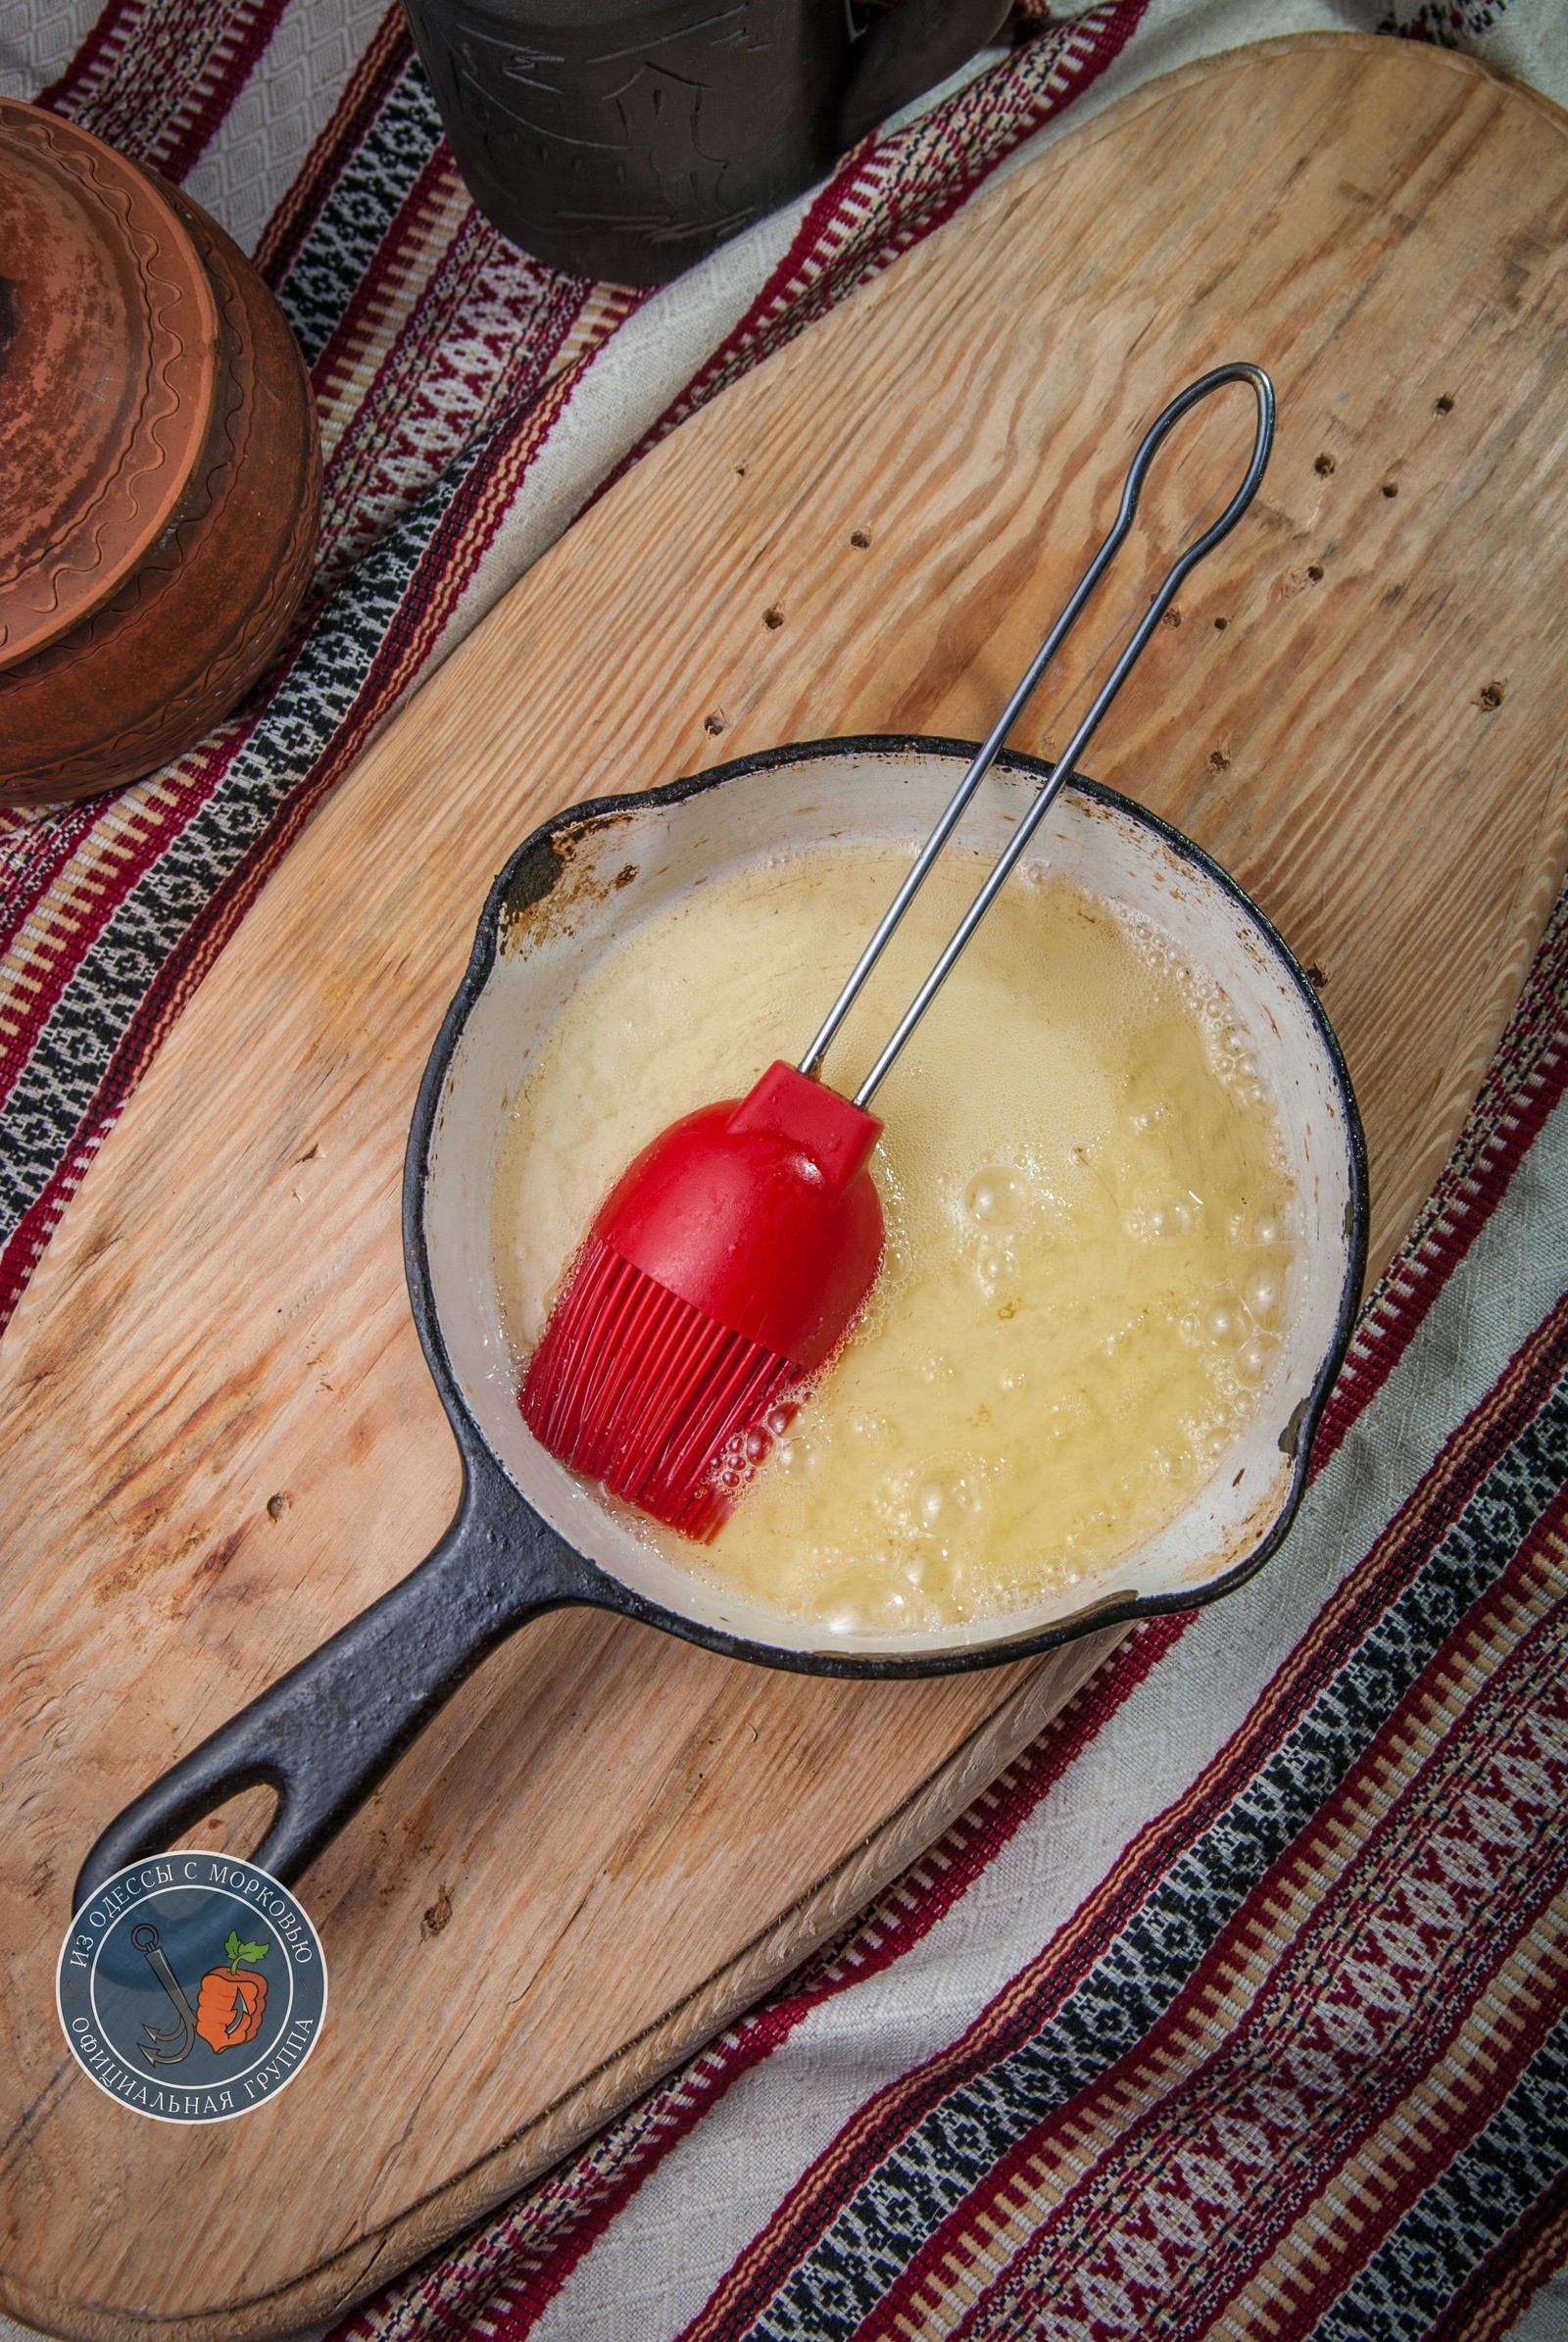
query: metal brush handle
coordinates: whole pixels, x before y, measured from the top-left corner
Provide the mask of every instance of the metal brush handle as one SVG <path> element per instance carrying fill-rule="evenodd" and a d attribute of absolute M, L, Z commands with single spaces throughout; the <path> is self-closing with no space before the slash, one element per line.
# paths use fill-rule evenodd
<path fill-rule="evenodd" d="M 1266 469 L 1274 433 L 1275 394 L 1268 373 L 1253 364 L 1239 362 L 1219 366 L 1194 381 L 1169 404 L 1147 433 L 1129 468 L 1116 519 L 1062 612 L 965 774 L 801 1062 L 800 1071 L 814 1076 L 853 1003 L 1052 661 L 1131 529 L 1151 461 L 1175 424 L 1215 390 L 1242 381 L 1252 387 L 1258 412 L 1253 452 L 1243 483 L 1219 518 L 1180 554 L 1054 768 L 853 1099 L 866 1107 L 1029 843 L 1181 585 L 1199 561 L 1224 539 L 1250 505 Z"/>

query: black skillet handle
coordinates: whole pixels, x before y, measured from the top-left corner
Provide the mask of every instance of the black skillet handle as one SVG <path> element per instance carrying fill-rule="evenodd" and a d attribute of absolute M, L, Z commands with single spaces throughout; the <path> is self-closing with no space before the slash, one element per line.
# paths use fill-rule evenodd
<path fill-rule="evenodd" d="M 285 1883 L 295 1879 L 371 1792 L 407 1746 L 488 1652 L 529 1619 L 572 1601 L 592 1599 L 597 1573 L 483 1469 L 467 1478 L 458 1516 L 425 1562 L 193 1750 L 119 1815 L 91 1848 L 76 1883 L 73 1908 L 79 1908 L 117 1870 L 177 1844 L 186 1828 L 244 1788 L 264 1783 L 278 1792 L 278 1810 L 251 1859 Z"/>
<path fill-rule="evenodd" d="M 845 151 L 880 122 L 952 73 L 1001 29 L 1011 0 L 899 0 L 855 43 L 848 81 L 841 99 L 837 128 L 840 151 Z"/>

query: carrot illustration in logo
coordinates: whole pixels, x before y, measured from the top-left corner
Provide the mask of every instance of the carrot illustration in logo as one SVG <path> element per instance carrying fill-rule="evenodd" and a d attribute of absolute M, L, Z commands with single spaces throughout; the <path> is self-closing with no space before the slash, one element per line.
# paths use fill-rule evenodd
<path fill-rule="evenodd" d="M 267 1993 L 266 1977 L 257 1973 L 242 1973 L 240 1963 L 259 1963 L 266 1955 L 269 1945 L 242 1941 L 231 1928 L 224 1946 L 230 1966 L 214 1968 L 203 1976 L 198 1997 L 196 2030 L 216 2052 L 250 2041 L 260 2029 Z"/>

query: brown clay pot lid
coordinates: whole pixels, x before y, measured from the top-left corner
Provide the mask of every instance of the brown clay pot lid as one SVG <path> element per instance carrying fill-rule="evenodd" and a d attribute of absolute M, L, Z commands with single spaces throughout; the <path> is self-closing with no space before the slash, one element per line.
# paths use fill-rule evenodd
<path fill-rule="evenodd" d="M 208 275 L 189 233 L 157 187 L 106 145 L 60 118 L 0 98 L 0 669 L 33 655 L 107 602 L 156 542 L 179 504 L 208 433 L 218 379 L 218 312 Z"/>

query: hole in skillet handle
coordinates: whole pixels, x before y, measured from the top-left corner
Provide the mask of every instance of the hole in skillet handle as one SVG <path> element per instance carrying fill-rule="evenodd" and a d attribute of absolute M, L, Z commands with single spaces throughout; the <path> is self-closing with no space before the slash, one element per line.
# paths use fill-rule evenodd
<path fill-rule="evenodd" d="M 604 1581 L 526 1506 L 488 1458 L 475 1458 L 465 1439 L 465 1488 L 457 1515 L 441 1541 L 417 1568 L 200 1744 L 124 1809 L 93 1844 L 74 1886 L 74 1911 L 124 1867 L 175 1845 L 202 1820 L 242 1792 L 264 1786 L 276 1794 L 275 1812 L 249 1859 L 286 1885 L 294 1881 L 376 1787 L 405 1749 L 487 1654 L 527 1621 L 568 1603 L 602 1599 Z"/>
<path fill-rule="evenodd" d="M 278 1792 L 264 1782 L 230 1796 L 206 1816 L 195 1830 L 192 1842 L 215 1854 L 230 1855 L 246 1861 L 254 1859 L 255 1850 L 276 1820 L 279 1804 Z"/>

